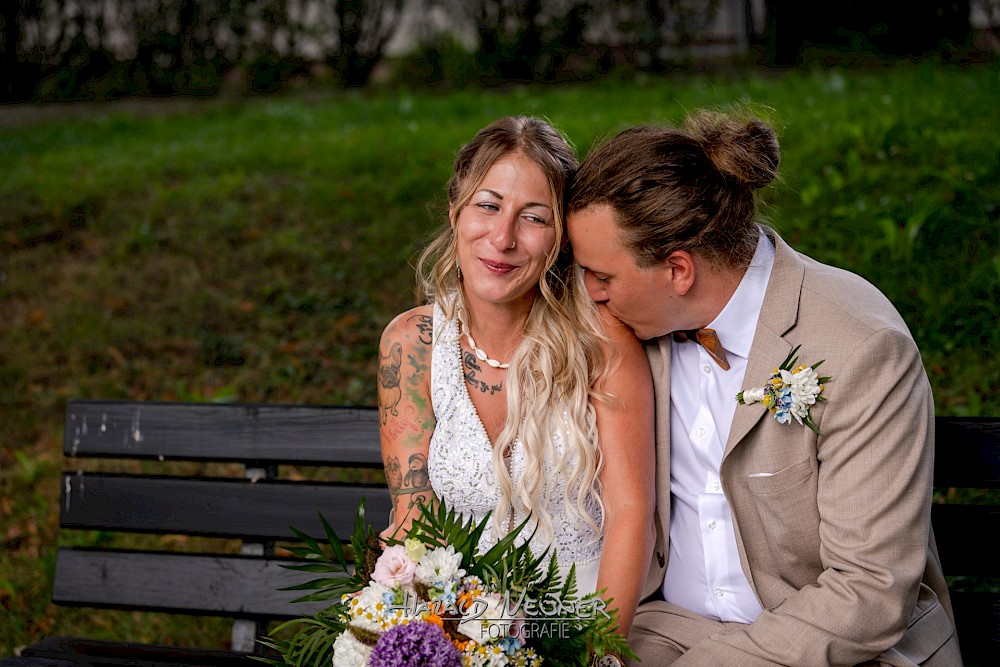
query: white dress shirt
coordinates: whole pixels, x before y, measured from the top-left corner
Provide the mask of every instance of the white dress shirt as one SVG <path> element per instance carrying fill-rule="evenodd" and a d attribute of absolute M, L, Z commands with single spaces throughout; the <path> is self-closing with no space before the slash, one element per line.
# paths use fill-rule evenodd
<path fill-rule="evenodd" d="M 720 467 L 747 364 L 748 357 L 775 256 L 774 244 L 762 233 L 752 260 L 738 287 L 722 311 L 707 327 L 716 331 L 731 368 L 723 371 L 701 346 L 693 341 L 671 343 L 671 424 L 670 468 L 671 502 L 669 557 L 663 585 L 664 600 L 711 619 L 750 623 L 763 611 L 741 567 L 731 513 L 720 481 Z"/>

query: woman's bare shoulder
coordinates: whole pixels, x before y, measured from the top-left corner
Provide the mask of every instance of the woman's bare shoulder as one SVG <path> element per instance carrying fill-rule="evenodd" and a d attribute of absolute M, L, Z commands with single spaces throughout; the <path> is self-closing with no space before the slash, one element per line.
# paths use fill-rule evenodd
<path fill-rule="evenodd" d="M 413 344 L 422 345 L 431 345 L 433 333 L 433 305 L 427 304 L 407 310 L 393 318 L 385 328 L 382 335 L 382 345 L 397 343 L 405 346 Z"/>
<path fill-rule="evenodd" d="M 599 314 L 603 332 L 608 339 L 613 347 L 618 348 L 625 346 L 641 346 L 641 343 L 635 335 L 632 329 L 616 318 L 604 304 L 597 304 L 597 309 Z"/>

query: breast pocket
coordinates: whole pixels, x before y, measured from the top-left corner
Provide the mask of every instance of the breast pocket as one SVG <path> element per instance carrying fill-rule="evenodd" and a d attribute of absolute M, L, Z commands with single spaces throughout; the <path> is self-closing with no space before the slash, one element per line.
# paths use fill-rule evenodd
<path fill-rule="evenodd" d="M 748 475 L 746 482 L 755 502 L 761 525 L 778 568 L 778 575 L 798 587 L 809 582 L 822 568 L 820 559 L 819 516 L 817 504 L 817 474 L 812 460 L 802 460 L 772 473 L 765 471 Z"/>

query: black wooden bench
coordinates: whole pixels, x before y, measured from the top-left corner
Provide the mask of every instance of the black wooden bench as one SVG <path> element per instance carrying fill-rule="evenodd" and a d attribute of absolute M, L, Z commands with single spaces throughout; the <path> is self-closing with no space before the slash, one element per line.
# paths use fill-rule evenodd
<path fill-rule="evenodd" d="M 965 665 L 979 667 L 997 667 L 1000 663 L 1000 553 L 995 545 L 1000 532 L 1000 417 L 958 418 L 937 417 L 935 436 L 935 485 L 941 501 L 932 506 L 932 524 L 944 572 L 949 580 L 959 639 Z"/>
<path fill-rule="evenodd" d="M 146 550 L 59 548 L 51 596 L 56 604 L 233 617 L 231 651 L 142 645 L 124 638 L 113 642 L 79 638 L 51 637 L 22 650 L 21 657 L 0 663 L 4 665 L 254 665 L 264 664 L 247 656 L 263 650 L 254 640 L 267 631 L 268 621 L 302 615 L 309 605 L 290 601 L 304 593 L 283 592 L 278 589 L 316 577 L 280 567 L 282 560 L 274 558 L 275 542 L 296 541 L 290 525 L 321 541 L 325 537 L 318 515 L 320 510 L 340 537 L 351 536 L 359 500 L 364 497 L 370 522 L 381 527 L 387 520 L 390 503 L 385 484 L 352 484 L 305 480 L 311 469 L 330 477 L 327 467 L 382 469 L 376 409 L 272 405 L 227 405 L 141 402 L 70 401 L 66 410 L 64 453 L 72 464 L 87 458 L 139 459 L 142 475 L 74 470 L 62 473 L 61 528 L 223 538 L 228 540 L 205 540 L 226 553 L 186 553 Z M 166 474 L 162 471 L 179 461 L 213 464 L 187 467 L 222 469 L 211 476 Z M 299 481 L 287 479 L 291 470 Z"/>
<path fill-rule="evenodd" d="M 317 512 L 321 510 L 340 536 L 349 537 L 359 500 L 364 497 L 371 522 L 380 527 L 387 519 L 390 498 L 382 484 L 353 484 L 303 480 L 302 470 L 328 467 L 381 469 L 376 409 L 317 406 L 235 405 L 136 402 L 70 401 L 66 412 L 65 454 L 72 463 L 88 458 L 141 459 L 142 473 L 123 474 L 72 469 L 63 474 L 61 521 L 62 528 L 240 539 L 237 553 L 195 553 L 63 547 L 58 552 L 52 596 L 57 604 L 233 617 L 232 651 L 145 645 L 123 637 L 118 641 L 52 637 L 21 650 L 21 656 L 0 660 L 3 667 L 62 667 L 70 665 L 261 665 L 247 656 L 261 649 L 255 642 L 271 621 L 300 615 L 308 606 L 290 603 L 296 594 L 278 590 L 309 575 L 285 569 L 274 555 L 274 541 L 294 540 L 290 525 L 323 539 Z M 967 665 L 1000 666 L 1000 563 L 990 538 L 1000 533 L 1000 418 L 937 418 L 935 479 L 941 496 L 953 502 L 933 505 L 933 522 L 943 566 L 951 579 L 960 640 Z M 169 474 L 157 469 L 177 461 L 200 462 L 239 470 L 237 476 Z"/>

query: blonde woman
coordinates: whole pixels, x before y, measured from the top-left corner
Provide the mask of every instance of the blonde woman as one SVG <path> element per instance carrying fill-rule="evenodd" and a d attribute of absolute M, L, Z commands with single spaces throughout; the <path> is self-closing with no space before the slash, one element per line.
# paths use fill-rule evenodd
<path fill-rule="evenodd" d="M 428 303 L 398 315 L 386 328 L 381 339 L 379 392 L 383 459 L 394 506 L 394 521 L 384 535 L 403 534 L 423 504 L 438 498 L 477 520 L 492 512 L 491 530 L 485 532 L 480 547 L 485 549 L 528 516 L 533 552 L 555 546 L 562 569 L 575 563 L 580 591 L 604 590 L 620 613 L 620 632 L 628 633 L 651 553 L 653 536 L 654 440 L 652 383 L 644 351 L 632 332 L 589 300 L 568 251 L 563 216 L 563 198 L 578 165 L 574 153 L 562 135 L 548 123 L 531 117 L 506 117 L 490 125 L 459 151 L 448 187 L 449 224 L 421 255 L 417 271 Z"/>

